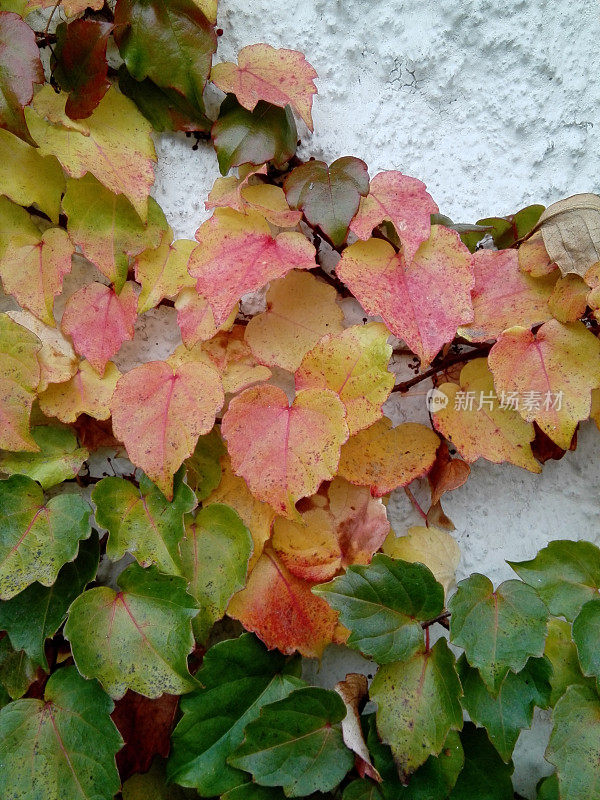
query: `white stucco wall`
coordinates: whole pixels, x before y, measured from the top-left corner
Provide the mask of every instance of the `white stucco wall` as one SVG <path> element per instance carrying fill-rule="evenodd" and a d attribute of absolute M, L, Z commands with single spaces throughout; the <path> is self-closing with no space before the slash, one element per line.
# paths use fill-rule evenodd
<path fill-rule="evenodd" d="M 597 74 L 600 52 L 600 8 L 594 0 L 480 0 L 227 0 L 220 0 L 219 25 L 223 30 L 217 60 L 232 60 L 241 46 L 261 41 L 303 51 L 319 73 L 314 109 L 315 135 L 300 126 L 301 153 L 330 161 L 344 154 L 364 158 L 372 174 L 391 167 L 424 180 L 442 212 L 461 222 L 472 222 L 483 216 L 513 212 L 530 202 L 548 203 L 579 191 L 598 191 L 600 182 L 599 133 L 600 84 Z M 498 582 L 512 575 L 504 560 L 530 558 L 550 539 L 567 537 L 600 540 L 599 473 L 600 433 L 588 422 L 580 433 L 579 448 L 561 461 L 547 463 L 540 477 L 514 467 L 477 462 L 466 485 L 446 498 L 443 506 L 454 522 L 462 556 L 458 578 L 479 570 Z M 207 145 L 193 153 L 190 140 L 182 135 L 156 137 L 159 157 L 155 193 L 177 235 L 191 237 L 205 217 L 204 200 L 218 172 L 215 155 Z M 539 716 L 534 730 L 523 734 L 516 751 L 516 788 L 531 798 L 537 778 L 551 770 L 541 759 L 550 727 Z M 125 344 L 119 360 L 126 369 L 140 358 L 140 345 L 156 358 L 156 343 L 173 325 L 168 309 L 146 314 L 135 343 Z M 329 686 L 363 663 L 357 656 L 332 648 L 312 671 L 316 680 Z M 389 508 L 397 534 L 419 521 L 402 493 Z M 400 401 L 399 418 L 413 405 L 419 414 L 424 412 L 422 395 L 414 401 Z M 165 355 L 173 349 L 175 339 L 160 345 Z"/>

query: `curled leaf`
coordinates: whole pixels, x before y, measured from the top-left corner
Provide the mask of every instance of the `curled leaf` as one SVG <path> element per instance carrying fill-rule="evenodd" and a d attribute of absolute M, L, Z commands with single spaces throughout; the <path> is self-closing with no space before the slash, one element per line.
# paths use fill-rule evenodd
<path fill-rule="evenodd" d="M 575 272 L 583 276 L 592 264 L 600 260 L 600 196 L 589 193 L 585 193 L 572 196 L 551 205 L 541 215 L 538 224 L 541 231 L 545 247 L 550 257 L 560 268 L 563 274 Z"/>

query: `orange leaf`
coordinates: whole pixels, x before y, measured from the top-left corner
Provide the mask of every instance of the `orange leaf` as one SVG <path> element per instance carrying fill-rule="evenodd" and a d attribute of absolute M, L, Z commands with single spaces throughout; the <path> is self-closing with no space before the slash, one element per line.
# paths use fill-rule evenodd
<path fill-rule="evenodd" d="M 179 294 L 175 301 L 175 307 L 177 311 L 177 319 L 183 342 L 187 348 L 193 348 L 197 343 L 209 340 L 216 335 L 219 329 L 227 329 L 233 325 L 238 309 L 237 302 L 220 328 L 215 325 L 213 313 L 208 301 L 197 292 L 195 288 L 184 288 Z"/>
<path fill-rule="evenodd" d="M 318 92 L 313 80 L 318 76 L 316 72 L 306 60 L 303 54 L 293 50 L 281 48 L 277 49 L 267 44 L 261 43 L 242 48 L 238 54 L 238 64 L 226 62 L 214 66 L 211 73 L 211 79 L 223 92 L 235 94 L 240 104 L 251 112 L 260 100 L 282 107 L 289 104 L 299 115 L 312 132 L 313 126 L 311 112 L 313 95 Z"/>
<path fill-rule="evenodd" d="M 431 214 L 436 214 L 439 210 L 437 205 L 426 190 L 425 184 L 419 180 L 405 175 L 398 171 L 385 171 L 376 175 L 370 182 L 369 194 L 361 199 L 358 211 L 350 225 L 350 229 L 359 239 L 366 240 L 370 238 L 372 230 L 384 220 L 391 221 L 402 243 L 404 255 L 408 263 L 412 260 L 421 243 L 429 238 L 431 229 L 430 218 Z"/>
<path fill-rule="evenodd" d="M 267 502 L 281 514 L 291 519 L 299 518 L 294 505 L 300 498 L 311 495 L 317 490 L 321 482 L 332 478 L 337 469 L 341 446 L 348 436 L 343 405 L 337 396 L 328 390 L 308 389 L 298 393 L 290 408 L 284 391 L 270 384 L 247 389 L 232 400 L 222 422 L 222 434 L 227 443 L 234 472 L 245 479 L 251 492 L 259 499 Z"/>
<path fill-rule="evenodd" d="M 217 326 L 222 325 L 236 303 L 243 294 L 259 289 L 271 280 L 282 277 L 292 269 L 309 269 L 315 267 L 315 250 L 303 234 L 296 232 L 284 232 L 273 238 L 265 218 L 254 212 L 243 214 L 228 208 L 216 209 L 212 218 L 202 224 L 195 234 L 199 244 L 192 252 L 188 268 L 191 275 L 197 279 L 197 291 L 210 303 Z"/>
<path fill-rule="evenodd" d="M 115 436 L 124 443 L 131 461 L 148 475 L 171 501 L 173 493 L 172 477 L 185 459 L 192 454 L 199 436 L 209 432 L 213 427 L 216 413 L 223 403 L 224 397 L 220 379 L 217 372 L 204 364 L 186 363 L 175 369 L 164 361 L 154 361 L 139 366 L 126 373 L 118 382 L 110 405 Z"/>
<path fill-rule="evenodd" d="M 412 262 L 408 263 L 402 253 L 396 253 L 391 244 L 377 238 L 353 244 L 344 251 L 336 271 L 368 313 L 381 315 L 388 328 L 417 354 L 423 363 L 430 363 L 443 345 L 454 338 L 458 326 L 472 320 L 471 290 L 474 282 L 470 254 L 455 232 L 441 226 L 432 226 L 430 238 L 419 247 Z"/>
<path fill-rule="evenodd" d="M 533 277 L 540 277 L 551 273 L 559 267 L 549 256 L 544 243 L 541 231 L 538 231 L 520 245 L 518 252 L 518 257 L 519 269 Z"/>
<path fill-rule="evenodd" d="M 415 479 L 423 476 L 432 468 L 440 442 L 438 436 L 429 427 L 416 423 L 405 423 L 393 428 L 390 420 L 384 417 L 366 429 L 352 436 L 342 448 L 338 474 L 354 484 L 369 487 L 373 496 L 380 497 L 399 487 L 407 485 Z"/>
<path fill-rule="evenodd" d="M 324 600 L 311 593 L 312 584 L 297 578 L 289 572 L 274 552 L 267 546 L 250 575 L 246 587 L 232 598 L 227 611 L 229 616 L 239 620 L 246 629 L 255 633 L 270 649 L 277 648 L 286 655 L 298 651 L 306 657 L 320 657 L 326 645 L 333 640 L 337 619 L 337 615 Z"/>
<path fill-rule="evenodd" d="M 502 251 L 481 250 L 473 253 L 473 264 L 475 276 L 475 285 L 472 295 L 474 318 L 470 324 L 459 329 L 459 333 L 470 341 L 481 342 L 497 337 L 502 331 L 515 325 L 527 327 L 551 319 L 548 301 L 558 276 L 558 271 L 536 279 L 519 270 L 517 250 L 507 249 Z"/>
<path fill-rule="evenodd" d="M 118 296 L 111 287 L 95 282 L 82 287 L 67 300 L 61 324 L 62 331 L 71 337 L 76 351 L 85 357 L 102 377 L 107 363 L 119 350 L 123 342 L 134 337 L 134 324 L 137 314 L 137 297 L 134 283 L 127 282 Z"/>
<path fill-rule="evenodd" d="M 437 504 L 446 492 L 455 490 L 464 484 L 468 478 L 470 473 L 470 468 L 468 463 L 458 458 L 451 458 L 447 444 L 443 441 L 438 449 L 436 456 L 436 460 L 428 476 L 428 480 L 431 491 L 431 502 L 432 506 Z"/>

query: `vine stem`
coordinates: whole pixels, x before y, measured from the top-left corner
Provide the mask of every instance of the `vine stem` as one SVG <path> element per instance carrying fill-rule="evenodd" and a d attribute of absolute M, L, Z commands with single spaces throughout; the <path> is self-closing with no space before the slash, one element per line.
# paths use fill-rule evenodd
<path fill-rule="evenodd" d="M 448 611 L 444 611 L 444 612 L 432 619 L 421 623 L 421 627 L 427 632 L 428 630 L 433 624 L 438 623 L 447 629 L 449 628 L 448 620 L 452 613 Z"/>
<path fill-rule="evenodd" d="M 427 524 L 427 515 L 421 506 L 416 499 L 414 495 L 408 486 L 404 486 L 404 490 L 406 494 L 414 508 L 417 512 Z"/>
<path fill-rule="evenodd" d="M 434 366 L 410 379 L 395 385 L 391 392 L 406 393 L 409 389 L 423 381 L 436 375 L 453 365 L 467 362 L 488 354 L 492 344 L 485 343 L 476 347 L 472 350 L 466 353 L 461 353 L 450 356 L 446 358 L 436 366 Z"/>

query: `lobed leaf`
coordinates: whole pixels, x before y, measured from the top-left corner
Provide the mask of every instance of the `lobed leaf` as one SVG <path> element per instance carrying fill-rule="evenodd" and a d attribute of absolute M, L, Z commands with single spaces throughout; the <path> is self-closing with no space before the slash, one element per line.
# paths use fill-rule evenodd
<path fill-rule="evenodd" d="M 0 315 L 0 447 L 9 450 L 18 450 L 37 451 L 38 448 L 29 431 L 29 420 L 35 392 L 40 379 L 40 367 L 37 356 L 41 348 L 42 344 L 38 337 L 5 314 Z"/>
<path fill-rule="evenodd" d="M 79 447 L 75 433 L 69 428 L 47 425 L 40 425 L 31 429 L 31 434 L 40 452 L 18 452 L 0 451 L 0 472 L 10 475 L 16 474 L 25 475 L 40 483 L 43 489 L 48 489 L 67 480 L 72 480 L 79 472 L 83 464 L 89 456 L 89 452 L 84 448 Z"/>
<path fill-rule="evenodd" d="M 0 11 L 0 49 L 2 53 L 2 66 L 0 70 L 0 126 L 26 141 L 31 142 L 23 110 L 32 100 L 34 84 L 44 84 L 44 73 L 34 32 L 16 13 Z"/>
<path fill-rule="evenodd" d="M 406 534 L 399 537 L 391 530 L 382 547 L 382 552 L 394 559 L 410 562 L 419 562 L 429 569 L 437 582 L 443 586 L 446 596 L 450 587 L 454 583 L 456 570 L 460 561 L 461 553 L 457 542 L 449 533 L 434 526 L 413 526 L 408 529 Z"/>
<path fill-rule="evenodd" d="M 99 420 L 107 420 L 110 416 L 110 410 L 109 405 L 121 373 L 111 360 L 105 366 L 104 375 L 100 376 L 88 361 L 81 361 L 75 375 L 66 382 L 50 384 L 38 397 L 40 407 L 44 414 L 51 417 L 55 417 L 65 423 L 73 423 L 80 415 L 85 414 Z"/>

